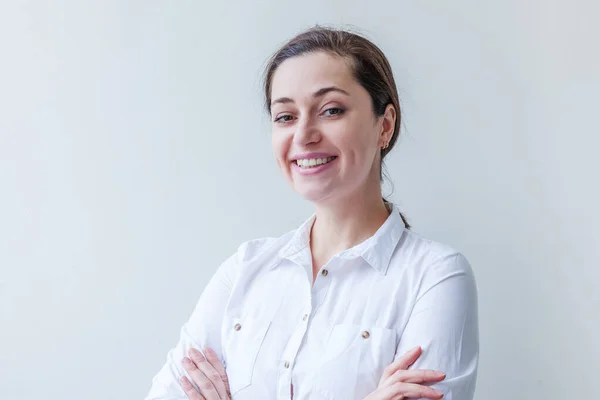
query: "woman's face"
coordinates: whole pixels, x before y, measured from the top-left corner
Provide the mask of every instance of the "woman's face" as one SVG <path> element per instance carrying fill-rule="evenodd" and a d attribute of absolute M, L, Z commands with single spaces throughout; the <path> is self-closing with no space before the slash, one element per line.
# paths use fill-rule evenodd
<path fill-rule="evenodd" d="M 379 184 L 379 150 L 388 138 L 383 131 L 390 131 L 390 121 L 374 115 L 370 95 L 353 77 L 347 60 L 322 52 L 293 57 L 283 62 L 272 77 L 271 96 L 272 145 L 279 168 L 295 190 L 305 198 L 313 202 L 347 199 L 372 183 Z"/>

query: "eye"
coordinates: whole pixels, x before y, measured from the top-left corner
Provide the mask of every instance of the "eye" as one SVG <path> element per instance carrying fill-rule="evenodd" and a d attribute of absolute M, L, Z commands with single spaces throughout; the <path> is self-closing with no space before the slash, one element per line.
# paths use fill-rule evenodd
<path fill-rule="evenodd" d="M 292 120 L 293 120 L 293 116 L 288 114 L 284 114 L 286 115 L 282 115 L 276 118 L 273 122 L 278 123 L 283 123 L 283 124 Z"/>
<path fill-rule="evenodd" d="M 341 108 L 335 107 L 327 109 L 322 113 L 326 115 L 327 116 L 334 116 L 343 114 L 345 110 Z"/>

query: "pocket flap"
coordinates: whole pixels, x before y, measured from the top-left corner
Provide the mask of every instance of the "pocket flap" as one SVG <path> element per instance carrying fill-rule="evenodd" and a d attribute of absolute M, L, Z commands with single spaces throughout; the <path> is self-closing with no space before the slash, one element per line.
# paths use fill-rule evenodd
<path fill-rule="evenodd" d="M 261 318 L 245 316 L 240 318 L 234 317 L 226 318 L 226 324 L 225 329 L 229 330 L 224 348 L 225 352 L 226 371 L 228 376 L 232 395 L 251 384 L 254 367 L 258 354 L 271 324 L 271 320 Z"/>

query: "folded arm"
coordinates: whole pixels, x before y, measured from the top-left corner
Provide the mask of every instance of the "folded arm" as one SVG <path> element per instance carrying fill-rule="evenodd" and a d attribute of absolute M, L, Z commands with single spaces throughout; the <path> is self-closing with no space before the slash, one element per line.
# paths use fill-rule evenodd
<path fill-rule="evenodd" d="M 454 253 L 435 261 L 425 273 L 416 302 L 408 322 L 402 334 L 395 358 L 400 357 L 415 346 L 422 346 L 423 354 L 409 369 L 427 369 L 438 370 L 446 373 L 446 380 L 428 386 L 444 393 L 444 400 L 472 400 L 475 388 L 478 365 L 479 344 L 478 331 L 478 305 L 476 284 L 469 262 L 459 253 Z"/>
<path fill-rule="evenodd" d="M 236 253 L 221 264 L 205 288 L 190 317 L 181 329 L 179 343 L 168 352 L 166 362 L 157 374 L 153 377 L 151 388 L 145 400 L 186 400 L 187 397 L 179 382 L 179 378 L 183 376 L 190 378 L 182 366 L 182 361 L 192 347 L 201 351 L 206 347 L 212 348 L 218 355 L 222 355 L 221 342 L 221 328 L 226 306 L 231 292 L 234 271 L 236 264 Z"/>

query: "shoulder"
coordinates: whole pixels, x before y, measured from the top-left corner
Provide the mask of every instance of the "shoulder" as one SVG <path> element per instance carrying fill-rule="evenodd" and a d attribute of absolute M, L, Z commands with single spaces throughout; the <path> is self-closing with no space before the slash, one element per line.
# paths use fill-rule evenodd
<path fill-rule="evenodd" d="M 404 275 L 412 285 L 410 289 L 417 301 L 429 293 L 440 301 L 455 305 L 460 304 L 468 306 L 477 302 L 477 286 L 475 276 L 471 264 L 464 254 L 451 245 L 433 240 L 411 231 L 406 231 L 405 237 L 397 250 L 398 256 L 396 266 L 404 265 L 404 268 L 395 268 L 400 272 L 404 271 Z M 435 292 L 431 290 L 435 288 Z"/>
<path fill-rule="evenodd" d="M 261 237 L 247 240 L 238 245 L 237 249 L 221 264 L 216 273 L 230 288 L 241 280 L 252 279 L 259 271 L 264 270 L 272 263 L 278 261 L 279 257 L 279 250 L 288 243 L 293 232 L 289 232 L 279 237 Z"/>
<path fill-rule="evenodd" d="M 284 248 L 290 241 L 294 234 L 295 230 L 293 230 L 276 237 L 274 236 L 254 238 L 243 242 L 239 245 L 234 255 L 235 261 L 238 269 L 246 270 L 250 269 L 254 265 L 263 265 L 277 261 L 280 250 Z"/>
<path fill-rule="evenodd" d="M 433 240 L 411 230 L 405 230 L 405 234 L 397 250 L 397 256 L 415 272 L 424 275 L 444 275 L 450 273 L 464 274 L 472 276 L 473 272 L 470 262 L 463 253 L 451 245 Z"/>
<path fill-rule="evenodd" d="M 261 258 L 265 255 L 277 254 L 289 241 L 294 231 L 290 231 L 278 237 L 264 237 L 256 238 L 242 242 L 238 247 L 236 254 L 238 262 L 250 262 L 259 258 Z"/>

